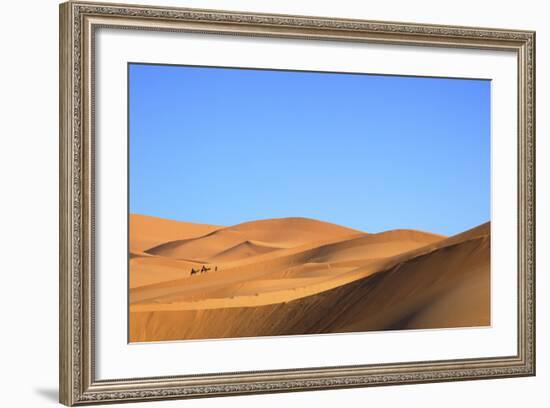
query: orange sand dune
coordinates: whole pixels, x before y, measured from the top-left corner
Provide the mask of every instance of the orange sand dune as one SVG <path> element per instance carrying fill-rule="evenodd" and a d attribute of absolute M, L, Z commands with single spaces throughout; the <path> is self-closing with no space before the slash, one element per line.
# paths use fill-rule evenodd
<path fill-rule="evenodd" d="M 341 273 L 353 270 L 374 260 L 381 262 L 387 262 L 385 257 L 380 258 L 381 254 L 388 256 L 397 254 L 441 240 L 442 236 L 413 231 L 402 230 L 390 233 L 372 234 L 354 234 L 346 238 L 338 238 L 334 240 L 318 241 L 265 254 L 261 256 L 244 258 L 240 260 L 217 265 L 218 270 L 214 273 L 203 274 L 193 277 L 192 286 L 186 280 L 176 281 L 167 281 L 157 285 L 150 285 L 135 291 L 131 299 L 132 303 L 154 300 L 158 303 L 159 301 L 188 299 L 193 294 L 199 294 L 207 299 L 213 296 L 211 292 L 224 293 L 227 298 L 237 295 L 229 285 L 260 279 L 267 279 L 283 273 L 289 285 L 292 285 L 288 278 L 299 278 L 302 271 L 299 266 L 315 262 L 319 271 L 330 267 L 332 277 L 337 272 Z M 369 271 L 376 271 L 376 267 L 370 267 Z M 296 288 L 288 286 L 292 291 Z M 324 262 L 317 262 L 320 258 Z M 375 247 L 374 251 L 369 249 Z"/>
<path fill-rule="evenodd" d="M 250 222 L 227 228 L 219 228 L 194 237 L 173 239 L 144 250 L 130 259 L 130 341 L 151 341 L 298 334 L 331 333 L 372 330 L 477 326 L 490 324 L 490 223 L 450 238 L 414 230 L 399 230 L 370 234 L 301 217 Z M 207 272 L 191 274 L 191 269 L 197 270 L 204 265 L 211 269 Z M 186 235 L 197 234 L 195 229 Z M 135 239 L 131 229 L 130 240 Z"/>
<path fill-rule="evenodd" d="M 209 258 L 209 261 L 215 263 L 221 263 L 233 261 L 237 261 L 244 258 L 265 254 L 283 248 L 260 241 L 247 240 L 220 252 L 214 256 Z"/>
<path fill-rule="evenodd" d="M 283 218 L 248 222 L 234 226 L 223 228 L 196 238 L 173 240 L 149 249 L 146 253 L 165 257 L 193 259 L 201 259 L 205 260 L 244 242 L 249 241 L 260 241 L 262 246 L 273 246 L 283 248 L 288 248 L 313 241 L 331 239 L 353 235 L 358 233 L 358 231 L 336 225 L 303 218 Z"/>
<path fill-rule="evenodd" d="M 203 235 L 219 229 L 221 227 L 203 224 L 196 224 L 165 219 L 137 214 L 131 214 L 129 219 L 130 249 L 130 253 L 140 253 L 150 248 L 166 242 L 181 239 L 187 239 Z"/>

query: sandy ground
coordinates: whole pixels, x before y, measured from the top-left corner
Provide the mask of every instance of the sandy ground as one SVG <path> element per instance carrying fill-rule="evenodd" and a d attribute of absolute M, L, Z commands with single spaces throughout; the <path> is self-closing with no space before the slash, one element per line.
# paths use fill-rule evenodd
<path fill-rule="evenodd" d="M 312 219 L 292 218 L 261 220 L 225 227 L 180 222 L 133 214 L 130 218 L 130 268 L 129 272 L 130 300 L 130 342 L 351 332 L 356 331 L 461 327 L 490 325 L 490 222 L 450 238 L 416 230 L 397 230 L 371 234 Z"/>

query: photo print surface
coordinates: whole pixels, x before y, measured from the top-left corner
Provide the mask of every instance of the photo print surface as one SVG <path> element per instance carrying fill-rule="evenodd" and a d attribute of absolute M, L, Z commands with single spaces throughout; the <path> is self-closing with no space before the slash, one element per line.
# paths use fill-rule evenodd
<path fill-rule="evenodd" d="M 491 326 L 490 229 L 491 197 L 491 84 L 490 80 L 382 75 L 132 63 L 128 65 L 128 288 L 129 342 L 141 342 L 421 329 Z"/>

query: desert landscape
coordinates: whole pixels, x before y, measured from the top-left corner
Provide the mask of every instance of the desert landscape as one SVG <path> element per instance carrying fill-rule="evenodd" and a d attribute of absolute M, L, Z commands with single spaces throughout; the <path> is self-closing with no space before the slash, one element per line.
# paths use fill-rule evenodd
<path fill-rule="evenodd" d="M 137 342 L 352 332 L 366 331 L 490 326 L 490 222 L 450 237 L 414 230 L 394 230 L 378 233 L 369 233 L 309 218 L 286 218 L 251 221 L 232 226 L 222 226 L 188 223 L 131 213 L 129 231 L 129 342 Z"/>

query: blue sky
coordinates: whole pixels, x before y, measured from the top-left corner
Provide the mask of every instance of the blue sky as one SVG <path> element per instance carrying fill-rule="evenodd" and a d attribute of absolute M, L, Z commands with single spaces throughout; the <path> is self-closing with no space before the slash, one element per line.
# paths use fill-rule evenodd
<path fill-rule="evenodd" d="M 130 212 L 192 222 L 227 225 L 258 219 L 299 216 L 323 220 L 369 232 L 401 228 L 411 228 L 451 235 L 490 220 L 490 81 L 351 74 L 129 64 L 129 186 Z"/>

